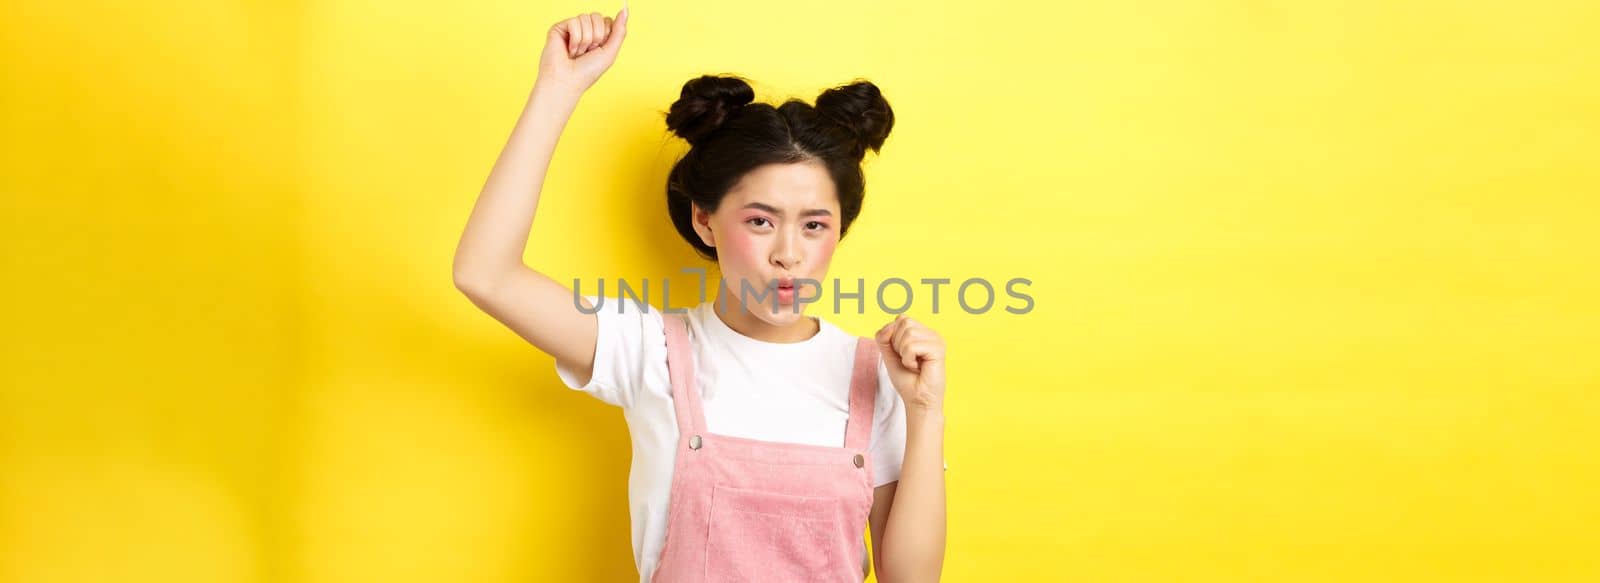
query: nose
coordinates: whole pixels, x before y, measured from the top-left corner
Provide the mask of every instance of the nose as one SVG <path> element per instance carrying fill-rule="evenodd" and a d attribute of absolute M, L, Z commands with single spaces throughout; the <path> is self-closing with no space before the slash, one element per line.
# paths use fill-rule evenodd
<path fill-rule="evenodd" d="M 799 252 L 800 247 L 794 239 L 795 235 L 791 232 L 785 232 L 779 236 L 772 255 L 772 261 L 786 270 L 791 270 L 800 263 L 801 259 Z"/>

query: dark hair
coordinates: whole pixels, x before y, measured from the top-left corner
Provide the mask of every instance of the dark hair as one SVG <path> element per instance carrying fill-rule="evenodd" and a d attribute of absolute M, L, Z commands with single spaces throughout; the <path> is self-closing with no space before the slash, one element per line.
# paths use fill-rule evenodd
<path fill-rule="evenodd" d="M 746 173 L 765 164 L 817 161 L 825 166 L 837 190 L 841 214 L 840 235 L 841 239 L 860 212 L 864 195 L 864 178 L 860 163 L 868 149 L 878 152 L 894 124 L 893 112 L 877 86 L 863 79 L 825 90 L 816 98 L 814 106 L 794 97 L 776 106 L 755 102 L 752 86 L 743 77 L 703 75 L 688 81 L 666 115 L 667 128 L 690 144 L 690 150 L 674 164 L 667 178 L 667 209 L 677 231 L 705 258 L 716 260 L 716 249 L 703 243 L 693 227 L 691 202 L 713 213 L 725 195 Z"/>

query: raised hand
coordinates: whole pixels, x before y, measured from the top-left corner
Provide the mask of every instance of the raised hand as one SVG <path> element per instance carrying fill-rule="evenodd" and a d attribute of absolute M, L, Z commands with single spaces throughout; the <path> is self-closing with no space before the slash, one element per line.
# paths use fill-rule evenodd
<path fill-rule="evenodd" d="M 560 85 L 581 92 L 590 88 L 615 61 L 627 29 L 628 12 L 625 0 L 624 5 L 615 18 L 606 17 L 597 12 L 583 14 L 560 21 L 549 28 L 545 45 L 540 59 L 538 77 L 540 82 Z"/>

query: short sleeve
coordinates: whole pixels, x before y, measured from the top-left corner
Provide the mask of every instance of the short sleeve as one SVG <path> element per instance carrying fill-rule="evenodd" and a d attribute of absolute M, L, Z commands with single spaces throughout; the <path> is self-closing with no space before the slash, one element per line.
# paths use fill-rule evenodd
<path fill-rule="evenodd" d="M 878 393 L 875 406 L 874 430 L 869 454 L 873 460 L 874 488 L 900 479 L 904 454 L 906 433 L 905 407 L 900 396 L 893 386 L 882 358 L 878 362 Z"/>
<path fill-rule="evenodd" d="M 557 375 L 568 388 L 586 393 L 608 404 L 625 408 L 631 406 L 637 393 L 644 384 L 643 378 L 646 363 L 665 360 L 666 352 L 662 313 L 658 309 L 648 303 L 625 299 L 594 296 L 583 296 L 596 308 L 597 328 L 593 373 L 587 384 L 578 385 L 576 373 L 557 361 L 555 366 Z"/>

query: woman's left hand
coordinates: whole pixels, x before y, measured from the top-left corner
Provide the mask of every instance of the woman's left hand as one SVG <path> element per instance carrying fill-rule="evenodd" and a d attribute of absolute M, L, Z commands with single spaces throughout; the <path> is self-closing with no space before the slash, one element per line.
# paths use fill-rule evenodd
<path fill-rule="evenodd" d="M 945 341 L 930 328 L 902 314 L 878 331 L 875 337 L 893 385 L 908 407 L 920 407 L 932 410 L 941 410 L 945 388 Z"/>

